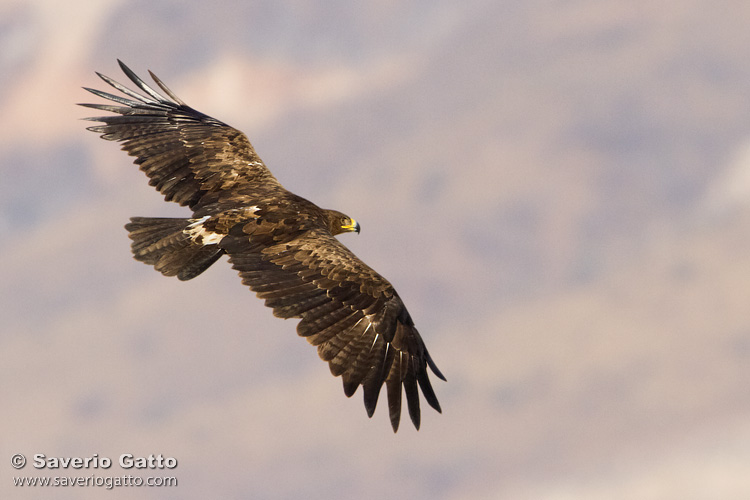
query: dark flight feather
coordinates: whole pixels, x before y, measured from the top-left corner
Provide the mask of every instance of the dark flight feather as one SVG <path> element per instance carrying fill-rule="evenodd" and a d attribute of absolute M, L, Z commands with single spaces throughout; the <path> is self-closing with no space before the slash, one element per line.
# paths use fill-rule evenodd
<path fill-rule="evenodd" d="M 382 386 L 386 387 L 390 420 L 394 431 L 398 429 L 404 393 L 409 414 L 417 430 L 420 425 L 420 390 L 427 403 L 440 413 L 441 409 L 428 376 L 428 367 L 438 378 L 445 379 L 430 356 L 404 304 L 390 283 L 358 258 L 334 237 L 339 233 L 360 230 L 355 221 L 335 210 L 326 210 L 284 189 L 263 163 L 244 133 L 185 104 L 155 75 L 149 72 L 164 97 L 118 60 L 122 70 L 140 92 L 132 90 L 100 73 L 100 79 L 127 97 L 87 88 L 93 94 L 117 104 L 81 104 L 113 115 L 86 118 L 102 124 L 87 128 L 105 139 L 119 142 L 166 200 L 190 207 L 194 216 L 183 219 L 133 217 L 127 225 L 134 257 L 164 274 L 186 280 L 201 274 L 225 253 L 246 285 L 280 318 L 300 318 L 296 332 L 317 348 L 320 358 L 328 362 L 331 373 L 342 378 L 345 395 L 350 398 L 361 385 L 368 417 L 374 413 Z"/>

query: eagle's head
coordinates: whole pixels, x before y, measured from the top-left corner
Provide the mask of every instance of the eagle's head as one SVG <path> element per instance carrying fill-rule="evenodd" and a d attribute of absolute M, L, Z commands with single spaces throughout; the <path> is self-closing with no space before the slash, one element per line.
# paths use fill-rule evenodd
<path fill-rule="evenodd" d="M 360 226 L 358 222 L 352 218 L 340 212 L 333 210 L 326 210 L 329 223 L 329 230 L 333 236 L 335 235 L 347 232 L 353 232 L 360 233 Z"/>

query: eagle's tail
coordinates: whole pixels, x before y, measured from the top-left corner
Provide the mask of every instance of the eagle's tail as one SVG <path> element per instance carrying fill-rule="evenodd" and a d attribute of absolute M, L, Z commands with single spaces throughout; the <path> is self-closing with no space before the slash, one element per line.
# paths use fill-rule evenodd
<path fill-rule="evenodd" d="M 225 251 L 218 246 L 219 239 L 208 237 L 209 233 L 202 230 L 203 219 L 133 217 L 125 227 L 133 241 L 131 248 L 135 259 L 154 266 L 156 270 L 167 276 L 176 276 L 181 280 L 189 280 L 199 275 L 223 255 Z M 216 236 L 213 232 L 209 236 Z"/>

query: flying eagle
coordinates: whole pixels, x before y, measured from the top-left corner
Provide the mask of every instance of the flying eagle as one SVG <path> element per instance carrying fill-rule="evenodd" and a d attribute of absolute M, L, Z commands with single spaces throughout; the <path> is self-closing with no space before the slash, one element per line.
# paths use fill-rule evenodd
<path fill-rule="evenodd" d="M 362 385 L 366 412 L 372 417 L 382 385 L 386 386 L 390 420 L 394 433 L 399 427 L 403 386 L 411 419 L 417 430 L 420 425 L 419 387 L 428 404 L 441 413 L 441 408 L 429 380 L 427 366 L 439 379 L 446 380 L 434 363 L 405 306 L 392 285 L 333 237 L 341 233 L 361 231 L 358 222 L 337 210 L 324 209 L 286 190 L 270 172 L 242 132 L 185 104 L 152 73 L 151 77 L 168 98 L 155 91 L 118 59 L 121 69 L 143 93 L 135 92 L 104 75 L 96 75 L 127 97 L 88 88 L 84 89 L 116 104 L 80 104 L 116 114 L 85 119 L 104 123 L 87 128 L 106 140 L 118 141 L 165 199 L 190 208 L 194 214 L 189 218 L 161 218 L 133 217 L 126 227 L 135 259 L 150 265 L 163 274 L 187 281 L 199 275 L 225 254 L 244 282 L 279 318 L 300 318 L 296 332 L 318 348 L 319 357 L 328 363 L 333 376 L 342 376 L 345 395 L 349 397 Z"/>

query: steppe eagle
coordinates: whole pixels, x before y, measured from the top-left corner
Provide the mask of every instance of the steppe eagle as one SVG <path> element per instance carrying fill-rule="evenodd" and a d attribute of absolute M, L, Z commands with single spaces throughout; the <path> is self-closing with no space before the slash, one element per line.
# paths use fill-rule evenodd
<path fill-rule="evenodd" d="M 115 115 L 86 118 L 103 124 L 87 128 L 106 140 L 118 141 L 166 200 L 189 206 L 193 213 L 190 218 L 161 218 L 133 217 L 127 226 L 135 259 L 153 266 L 164 275 L 186 280 L 196 277 L 226 253 L 245 284 L 280 318 L 300 318 L 296 332 L 318 348 L 319 357 L 328 362 L 333 375 L 342 377 L 345 395 L 350 396 L 362 385 L 367 416 L 373 415 L 382 385 L 386 386 L 390 420 L 394 432 L 398 430 L 403 387 L 411 420 L 418 430 L 420 423 L 419 387 L 428 404 L 440 413 L 441 409 L 428 377 L 428 366 L 437 377 L 446 380 L 431 358 L 401 298 L 387 280 L 368 266 L 333 236 L 346 232 L 360 232 L 359 223 L 339 211 L 324 209 L 286 190 L 268 170 L 243 132 L 187 106 L 152 73 L 148 72 L 167 97 L 159 94 L 118 59 L 119 66 L 142 93 L 133 91 L 99 72 L 98 76 L 126 97 L 85 87 L 90 92 L 116 104 L 80 104 Z"/>

